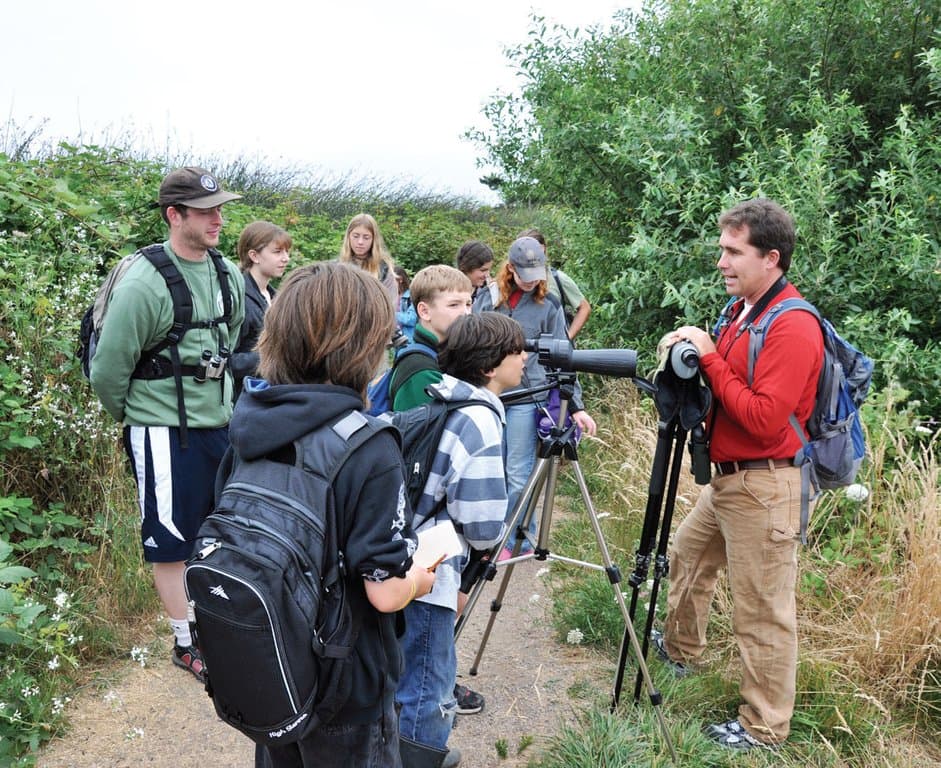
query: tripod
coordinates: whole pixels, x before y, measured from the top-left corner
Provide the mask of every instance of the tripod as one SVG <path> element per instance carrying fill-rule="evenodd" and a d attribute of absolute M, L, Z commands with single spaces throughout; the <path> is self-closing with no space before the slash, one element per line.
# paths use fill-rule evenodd
<path fill-rule="evenodd" d="M 548 436 L 540 440 L 535 464 L 516 504 L 503 539 L 490 551 L 485 573 L 471 589 L 465 608 L 455 627 L 455 639 L 459 637 L 485 586 L 485 582 L 493 579 L 498 566 L 505 566 L 505 572 L 491 605 L 491 612 L 470 671 L 475 676 L 486 645 L 500 609 L 516 564 L 531 559 L 554 560 L 605 572 L 625 621 L 626 636 L 632 644 L 664 737 L 675 763 L 676 755 L 660 706 L 663 697 L 653 684 L 631 621 L 631 617 L 620 588 L 621 574 L 611 557 L 583 475 L 578 462 L 574 424 L 564 427 L 574 389 L 575 373 L 559 373 L 558 377 L 561 405 L 559 415 Z M 570 461 L 601 554 L 603 566 L 558 555 L 550 550 L 549 541 L 554 500 L 560 462 L 563 455 Z M 539 497 L 544 490 L 543 505 L 535 541 L 528 529 L 536 509 Z M 506 545 L 515 530 L 517 534 L 511 557 L 498 564 L 496 558 Z M 524 537 L 533 547 L 531 552 L 520 554 Z M 543 387 L 520 394 L 525 398 L 552 387 Z"/>
<path fill-rule="evenodd" d="M 632 590 L 627 626 L 632 627 L 639 596 L 639 587 L 647 581 L 651 562 L 654 567 L 648 610 L 643 632 L 643 644 L 640 649 L 633 631 L 624 635 L 621 645 L 618 668 L 611 707 L 616 708 L 619 703 L 628 651 L 633 650 L 638 663 L 638 673 L 635 680 L 634 702 L 639 700 L 642 683 L 648 676 L 645 663 L 661 579 L 669 575 L 667 548 L 683 455 L 683 446 L 688 432 L 692 433 L 690 444 L 693 471 L 697 484 L 709 483 L 710 469 L 707 443 L 702 425 L 711 404 L 711 392 L 699 383 L 697 353 L 689 342 L 674 345 L 662 369 L 655 375 L 653 384 L 642 388 L 654 397 L 659 416 L 657 441 L 648 490 L 648 498 L 640 541 L 635 557 L 635 567 L 628 580 Z"/>

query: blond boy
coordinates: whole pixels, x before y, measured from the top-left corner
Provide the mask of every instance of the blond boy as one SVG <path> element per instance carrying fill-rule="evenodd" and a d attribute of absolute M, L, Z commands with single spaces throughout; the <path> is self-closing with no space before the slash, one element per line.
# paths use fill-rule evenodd
<path fill-rule="evenodd" d="M 418 316 L 412 347 L 404 349 L 397 357 L 389 387 L 393 411 L 403 411 L 429 401 L 425 388 L 441 381 L 442 375 L 437 360 L 437 352 L 452 323 L 460 316 L 470 314 L 473 287 L 468 277 L 456 268 L 444 265 L 431 265 L 418 271 L 412 280 L 410 287 L 412 302 Z"/>

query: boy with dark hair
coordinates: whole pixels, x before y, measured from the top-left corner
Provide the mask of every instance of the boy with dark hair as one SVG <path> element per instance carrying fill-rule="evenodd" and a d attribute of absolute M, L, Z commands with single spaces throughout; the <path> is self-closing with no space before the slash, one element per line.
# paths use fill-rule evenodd
<path fill-rule="evenodd" d="M 522 329 L 514 320 L 496 313 L 458 317 L 453 323 L 441 348 L 442 379 L 429 387 L 436 399 L 448 401 L 473 401 L 450 412 L 432 463 L 428 479 L 414 513 L 413 524 L 419 534 L 440 526 L 454 526 L 464 551 L 438 565 L 434 591 L 405 607 L 406 630 L 402 644 L 406 662 L 396 697 L 400 707 L 400 738 L 404 765 L 458 766 L 460 754 L 445 748 L 458 706 L 455 693 L 456 657 L 452 632 L 459 608 L 461 576 L 472 549 L 488 550 L 503 538 L 507 497 L 503 453 L 504 410 L 498 394 L 520 383 L 526 356 Z"/>

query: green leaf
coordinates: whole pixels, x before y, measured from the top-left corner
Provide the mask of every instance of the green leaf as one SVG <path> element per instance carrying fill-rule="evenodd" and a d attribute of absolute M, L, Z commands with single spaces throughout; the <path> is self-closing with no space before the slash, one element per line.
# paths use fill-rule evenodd
<path fill-rule="evenodd" d="M 0 583 L 7 584 L 11 584 L 18 583 L 24 580 L 32 577 L 36 575 L 34 571 L 24 566 L 6 566 L 0 568 Z"/>

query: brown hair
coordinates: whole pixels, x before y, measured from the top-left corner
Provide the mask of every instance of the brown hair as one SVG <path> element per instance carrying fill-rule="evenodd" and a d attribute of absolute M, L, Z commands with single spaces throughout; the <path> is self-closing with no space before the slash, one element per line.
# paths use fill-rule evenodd
<path fill-rule="evenodd" d="M 411 280 L 410 293 L 412 304 L 417 307 L 419 302 L 432 303 L 439 293 L 447 291 L 458 291 L 472 294 L 473 288 L 469 278 L 461 271 L 451 266 L 440 264 L 433 264 L 420 269 Z"/>
<path fill-rule="evenodd" d="M 329 383 L 350 387 L 365 397 L 367 384 L 375 373 L 395 326 L 393 310 L 383 287 L 374 279 L 353 266 L 336 262 L 324 262 L 294 269 L 281 286 L 277 296 L 265 316 L 265 322 L 257 347 L 260 357 L 259 374 L 273 384 Z"/>
<path fill-rule="evenodd" d="M 529 237 L 534 239 L 542 245 L 544 250 L 546 247 L 546 240 L 543 234 L 540 230 L 533 228 L 520 233 L 519 237 Z"/>
<path fill-rule="evenodd" d="M 457 254 L 455 262 L 458 269 L 466 274 L 482 267 L 486 264 L 493 262 L 494 258 L 493 250 L 485 243 L 479 240 L 471 240 L 464 243 L 460 248 Z"/>
<path fill-rule="evenodd" d="M 509 261 L 505 261 L 501 265 L 495 279 L 500 291 L 500 295 L 498 300 L 494 307 L 495 308 L 507 302 L 512 292 L 518 288 L 514 280 L 514 275 Z M 543 302 L 548 291 L 547 279 L 541 279 L 532 290 L 531 293 L 534 300 L 539 303 Z"/>
<path fill-rule="evenodd" d="M 774 201 L 766 198 L 757 198 L 744 201 L 721 214 L 718 221 L 720 230 L 731 229 L 735 231 L 748 226 L 749 235 L 748 242 L 764 254 L 773 249 L 778 251 L 780 255 L 778 265 L 785 275 L 789 269 L 795 242 L 795 225 L 792 217 L 784 208 Z"/>
<path fill-rule="evenodd" d="M 236 250 L 238 255 L 241 272 L 249 271 L 253 263 L 249 255 L 250 250 L 259 252 L 272 243 L 289 251 L 292 246 L 292 238 L 284 229 L 268 221 L 258 220 L 247 225 L 240 234 Z"/>
<path fill-rule="evenodd" d="M 450 326 L 438 357 L 439 366 L 442 371 L 476 386 L 485 386 L 488 380 L 484 374 L 498 366 L 508 355 L 522 352 L 524 345 L 524 333 L 518 322 L 500 313 L 494 312 L 484 312 L 459 317 Z"/>

